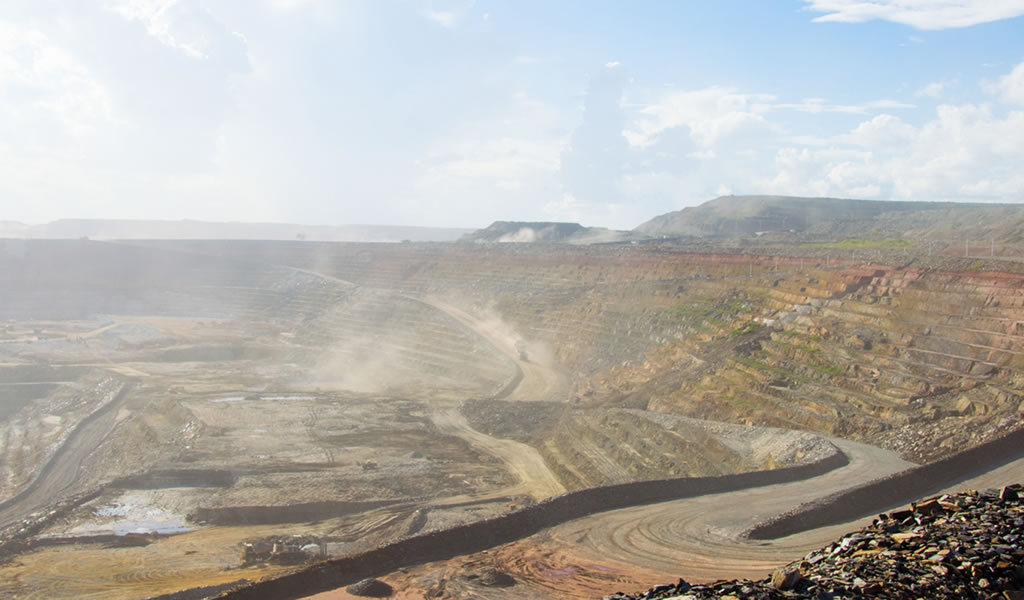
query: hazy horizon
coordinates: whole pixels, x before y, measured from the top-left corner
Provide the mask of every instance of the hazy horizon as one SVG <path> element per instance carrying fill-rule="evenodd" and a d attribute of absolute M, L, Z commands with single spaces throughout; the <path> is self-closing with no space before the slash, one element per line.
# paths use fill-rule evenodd
<path fill-rule="evenodd" d="M 903 200 L 1021 202 L 1024 192 L 1024 49 L 1022 0 L 978 1 L 831 0 L 695 3 L 530 2 L 504 3 L 487 0 L 404 0 L 393 2 L 302 0 L 105 0 L 94 2 L 13 0 L 0 13 L 0 220 L 45 223 L 62 218 L 136 219 L 340 225 L 351 224 L 478 228 L 497 220 L 566 221 L 619 229 L 724 194 L 776 194 Z"/>

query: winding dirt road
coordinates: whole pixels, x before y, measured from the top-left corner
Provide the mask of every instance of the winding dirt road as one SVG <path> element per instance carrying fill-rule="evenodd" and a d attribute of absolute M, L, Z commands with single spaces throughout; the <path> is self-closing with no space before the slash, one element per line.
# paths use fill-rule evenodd
<path fill-rule="evenodd" d="M 825 528 L 767 542 L 744 540 L 740 535 L 755 523 L 790 509 L 801 503 L 915 466 L 890 451 L 841 439 L 831 439 L 850 459 L 848 466 L 805 480 L 607 512 L 574 521 L 550 530 L 547 536 L 549 543 L 564 546 L 582 557 L 595 561 L 606 559 L 698 580 L 720 577 L 760 577 L 781 563 L 800 557 L 810 549 L 831 541 L 836 535 L 834 528 Z M 843 523 L 838 529 L 850 527 Z"/>
<path fill-rule="evenodd" d="M 501 489 L 488 494 L 474 495 L 474 499 L 480 499 L 527 494 L 538 500 L 565 492 L 565 488 L 552 473 L 538 452 L 533 448 L 520 442 L 489 436 L 472 428 L 458 408 L 450 408 L 433 413 L 432 418 L 434 424 L 440 432 L 457 436 L 469 442 L 472 446 L 497 458 L 503 462 L 510 473 L 517 478 L 518 483 L 511 487 Z"/>
<path fill-rule="evenodd" d="M 526 444 L 512 440 L 490 436 L 472 428 L 458 407 L 435 411 L 431 419 L 440 432 L 460 437 L 475 447 L 501 460 L 518 482 L 515 486 L 486 495 L 494 497 L 527 494 L 538 500 L 565 492 L 565 488 L 549 468 L 537 450 Z M 555 368 L 522 359 L 517 351 L 513 334 L 498 319 L 488 320 L 481 319 L 436 298 L 426 298 L 421 301 L 448 315 L 486 340 L 499 352 L 515 363 L 521 374 L 513 388 L 503 395 L 507 401 L 528 401 L 547 400 L 564 395 L 568 387 L 565 375 Z"/>
<path fill-rule="evenodd" d="M 112 399 L 84 419 L 40 470 L 35 479 L 22 492 L 0 504 L 0 528 L 24 518 L 32 513 L 45 509 L 68 494 L 73 493 L 82 473 L 82 464 L 108 435 L 116 422 L 117 410 L 131 389 L 132 384 L 125 384 L 117 391 Z"/>
<path fill-rule="evenodd" d="M 537 450 L 526 444 L 512 440 L 494 437 L 475 430 L 468 422 L 458 407 L 437 406 L 432 412 L 431 420 L 439 432 L 459 437 L 478 449 L 499 459 L 517 480 L 515 485 L 485 494 L 473 495 L 473 500 L 525 494 L 538 500 L 565 492 L 565 488 L 549 468 Z M 516 335 L 497 318 L 489 319 L 477 317 L 436 297 L 417 298 L 395 293 L 400 297 L 422 303 L 447 315 L 485 340 L 516 365 L 521 375 L 517 377 L 512 387 L 501 394 L 508 401 L 537 401 L 555 398 L 564 399 L 568 386 L 568 379 L 557 368 L 522 359 L 516 346 Z M 351 282 L 311 270 L 294 270 L 348 286 L 356 285 Z M 466 501 L 467 497 L 461 496 L 447 499 L 439 504 Z"/>
<path fill-rule="evenodd" d="M 515 363 L 523 375 L 519 384 L 502 399 L 519 402 L 542 401 L 564 401 L 569 388 L 568 377 L 558 368 L 522 358 L 516 346 L 517 336 L 509 327 L 498 318 L 480 318 L 435 297 L 426 297 L 418 300 L 445 313 L 486 340 L 502 354 Z"/>

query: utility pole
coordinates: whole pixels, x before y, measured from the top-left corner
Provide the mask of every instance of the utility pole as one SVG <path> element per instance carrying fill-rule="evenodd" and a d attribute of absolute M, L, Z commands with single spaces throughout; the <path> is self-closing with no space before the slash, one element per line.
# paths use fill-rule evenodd
<path fill-rule="evenodd" d="M 965 257 L 969 257 L 969 242 L 968 238 L 965 238 Z"/>

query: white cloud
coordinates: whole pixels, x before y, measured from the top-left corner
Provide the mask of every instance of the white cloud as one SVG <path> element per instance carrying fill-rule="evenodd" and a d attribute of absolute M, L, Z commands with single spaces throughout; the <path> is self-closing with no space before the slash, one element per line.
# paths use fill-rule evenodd
<path fill-rule="evenodd" d="M 206 51 L 209 41 L 202 32 L 188 27 L 188 22 L 180 20 L 176 17 L 184 8 L 184 4 L 178 0 L 107 0 L 102 4 L 106 10 L 116 13 L 130 21 L 138 21 L 144 25 L 148 33 L 165 45 L 180 51 L 190 57 L 200 59 L 207 58 Z"/>
<path fill-rule="evenodd" d="M 761 181 L 762 188 L 773 193 L 825 195 L 916 200 L 941 200 L 1020 201 L 1024 192 L 1024 175 L 1018 167 L 1024 160 L 1024 111 L 1011 111 L 1003 117 L 995 113 L 989 105 L 943 105 L 937 108 L 934 117 L 919 128 L 915 128 L 889 115 L 881 115 L 862 123 L 849 133 L 833 138 L 829 146 L 816 148 L 785 147 L 776 152 L 775 174 Z"/>
<path fill-rule="evenodd" d="M 833 147 L 820 149 L 798 148 L 781 148 L 776 155 L 774 176 L 762 182 L 758 187 L 768 193 L 775 193 L 812 196 L 876 197 L 883 191 L 877 181 L 877 175 L 880 165 L 876 164 L 871 152 Z"/>
<path fill-rule="evenodd" d="M 701 90 L 674 92 L 665 95 L 657 102 L 641 108 L 634 123 L 623 132 L 632 147 L 639 149 L 647 148 L 665 131 L 679 127 L 687 127 L 694 142 L 701 147 L 709 148 L 730 137 L 741 134 L 745 130 L 774 128 L 762 115 L 764 104 L 774 99 L 772 95 L 740 93 L 730 88 L 715 86 Z"/>
<path fill-rule="evenodd" d="M 322 0 L 266 0 L 267 6 L 273 11 L 281 13 L 290 13 L 308 7 L 321 4 Z"/>
<path fill-rule="evenodd" d="M 895 116 L 887 114 L 881 114 L 861 123 L 848 134 L 840 136 L 837 139 L 858 147 L 876 149 L 876 151 L 890 151 L 905 147 L 912 142 L 917 132 L 913 127 Z"/>
<path fill-rule="evenodd" d="M 421 11 L 421 15 L 425 18 L 445 28 L 455 28 L 475 4 L 475 0 L 427 0 L 426 4 Z"/>
<path fill-rule="evenodd" d="M 806 98 L 798 102 L 778 102 L 776 95 L 761 93 L 745 93 L 729 88 L 714 86 L 702 90 L 674 92 L 665 95 L 656 102 L 639 108 L 635 121 L 623 132 L 633 149 L 649 148 L 663 132 L 680 127 L 688 127 L 693 142 L 703 150 L 694 156 L 708 156 L 704 151 L 730 141 L 742 144 L 742 140 L 781 136 L 784 132 L 782 126 L 770 119 L 770 112 L 782 110 L 793 110 L 810 114 L 829 113 L 858 114 L 866 115 L 876 111 L 914 108 L 914 104 L 888 99 L 873 100 L 851 105 L 830 104 L 824 98 Z"/>
<path fill-rule="evenodd" d="M 887 99 L 874 100 L 859 104 L 845 105 L 830 104 L 821 98 L 807 98 L 797 103 L 780 103 L 769 105 L 774 109 L 786 109 L 809 113 L 829 113 L 866 114 L 875 110 L 915 108 L 915 105 L 895 100 Z"/>
<path fill-rule="evenodd" d="M 938 98 L 944 95 L 949 88 L 956 84 L 956 80 L 954 78 L 949 80 L 943 80 L 929 83 L 916 91 L 914 96 L 933 98 Z"/>
<path fill-rule="evenodd" d="M 637 160 L 625 183 L 628 197 L 657 196 L 683 206 L 712 196 L 722 185 L 741 193 L 769 193 L 919 200 L 1024 201 L 1024 125 L 1024 110 L 984 103 L 940 104 L 931 115 L 915 115 L 911 122 L 890 112 L 872 113 L 886 107 L 908 107 L 905 102 L 885 100 L 860 103 L 857 110 L 845 110 L 819 98 L 807 98 L 798 103 L 783 103 L 766 94 L 752 94 L 722 87 L 669 94 L 657 103 L 640 108 L 627 124 L 627 133 Z M 1024 103 L 1024 65 L 1019 65 L 987 88 L 1008 104 Z M 815 122 L 826 123 L 829 111 L 867 116 L 841 134 L 825 135 L 803 133 L 814 130 Z M 793 132 L 784 130 L 776 119 L 781 109 L 798 109 L 811 114 L 811 129 Z M 695 146 L 676 145 L 672 161 L 656 157 L 666 151 L 665 137 L 680 130 L 689 133 Z M 762 158 L 769 151 L 775 160 L 769 164 Z M 658 165 L 677 166 L 658 172 Z M 734 131 L 732 136 L 721 135 L 722 131 Z"/>
<path fill-rule="evenodd" d="M 82 136 L 113 120 L 110 95 L 105 86 L 95 78 L 88 68 L 41 31 L 0 22 L 0 88 L 6 91 L 0 95 L 0 112 L 5 118 L 0 121 L 0 131 L 7 129 L 7 137 L 40 140 L 51 123 L 59 123 L 64 133 L 74 136 Z M 24 128 L 33 134 L 28 136 L 14 136 L 9 128 Z"/>
<path fill-rule="evenodd" d="M 1003 101 L 1010 104 L 1024 105 L 1024 62 L 1020 62 L 1011 72 L 1006 75 L 1001 77 L 997 82 L 984 85 L 988 91 L 998 94 Z"/>
<path fill-rule="evenodd" d="M 1024 15 L 1024 0 L 806 0 L 808 10 L 825 13 L 815 18 L 814 22 L 829 22 L 860 23 L 872 20 L 884 20 L 907 25 L 920 29 L 931 30 L 965 27 Z"/>
<path fill-rule="evenodd" d="M 457 20 L 457 16 L 455 13 L 446 11 L 436 11 L 427 9 L 423 13 L 424 17 L 445 28 L 453 28 L 456 24 Z"/>

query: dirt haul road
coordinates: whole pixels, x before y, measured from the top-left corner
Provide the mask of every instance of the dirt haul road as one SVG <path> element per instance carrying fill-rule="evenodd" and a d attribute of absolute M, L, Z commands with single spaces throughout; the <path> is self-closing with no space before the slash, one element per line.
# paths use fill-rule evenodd
<path fill-rule="evenodd" d="M 607 559 L 700 581 L 722 577 L 760 577 L 778 565 L 801 556 L 810 548 L 821 546 L 839 534 L 834 528 L 825 528 L 767 542 L 744 540 L 740 534 L 757 522 L 786 511 L 803 502 L 909 468 L 914 464 L 902 460 L 893 452 L 868 445 L 837 439 L 831 439 L 851 460 L 847 466 L 810 479 L 609 512 L 578 520 L 552 529 L 548 536 L 551 543 L 571 548 L 573 552 L 592 560 Z"/>
<path fill-rule="evenodd" d="M 565 488 L 549 468 L 535 448 L 523 443 L 491 436 L 473 429 L 457 407 L 436 407 L 431 416 L 432 421 L 440 432 L 462 438 L 476 448 L 501 460 L 509 471 L 518 481 L 516 485 L 484 495 L 474 495 L 473 500 L 524 494 L 538 500 L 565 492 Z M 446 314 L 490 343 L 496 351 L 515 363 L 522 375 L 511 390 L 504 390 L 503 397 L 509 401 L 530 401 L 564 399 L 568 386 L 566 376 L 556 368 L 523 359 L 516 347 L 516 336 L 498 319 L 481 319 L 437 298 L 418 298 L 396 294 L 401 297 L 423 303 Z M 297 269 L 302 272 L 345 285 L 355 285 L 350 282 L 313 271 Z M 448 502 L 463 502 L 467 497 L 448 498 Z"/>
<path fill-rule="evenodd" d="M 82 421 L 46 463 L 32 483 L 19 494 L 0 504 L 0 528 L 25 518 L 31 513 L 43 510 L 74 491 L 82 475 L 83 464 L 108 435 L 116 423 L 117 409 L 132 388 L 132 384 L 126 384 L 114 393 L 114 397 Z"/>
<path fill-rule="evenodd" d="M 538 452 L 533 448 L 523 443 L 493 437 L 482 433 L 472 428 L 457 407 L 436 412 L 432 416 L 433 422 L 440 432 L 460 437 L 476 448 L 498 458 L 518 480 L 517 485 L 499 490 L 484 496 L 476 495 L 476 499 L 527 494 L 538 500 L 561 493 L 566 490 L 550 470 Z"/>
<path fill-rule="evenodd" d="M 498 318 L 482 319 L 437 298 L 427 297 L 419 300 L 445 313 L 486 340 L 500 352 L 514 362 L 522 373 L 522 380 L 503 400 L 524 402 L 535 401 L 565 401 L 569 387 L 568 380 L 564 373 L 555 367 L 539 363 L 522 357 L 516 345 L 517 337 L 513 331 Z"/>

